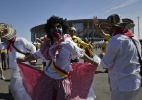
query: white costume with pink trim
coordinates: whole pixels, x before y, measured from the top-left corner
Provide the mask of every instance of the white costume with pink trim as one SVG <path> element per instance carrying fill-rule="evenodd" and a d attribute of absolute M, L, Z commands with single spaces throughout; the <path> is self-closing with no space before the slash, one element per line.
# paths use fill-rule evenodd
<path fill-rule="evenodd" d="M 68 35 L 64 35 L 63 38 L 51 46 L 50 42 L 48 41 L 47 41 L 42 45 L 40 50 L 33 54 L 36 58 L 40 58 L 47 61 L 47 60 L 55 63 L 55 64 L 50 63 L 46 65 L 47 69 L 43 72 L 42 72 L 36 69 L 34 69 L 26 65 L 21 63 L 19 65 L 21 69 L 21 74 L 23 78 L 24 82 L 24 86 L 25 86 L 27 91 L 33 100 L 51 100 L 55 97 L 59 99 L 60 100 L 94 100 L 96 97 L 94 91 L 94 87 L 93 78 L 97 67 L 93 66 L 92 64 L 79 62 L 77 63 L 73 63 L 71 64 L 70 60 L 75 58 L 77 57 L 81 57 L 83 56 L 85 51 L 77 46 L 71 39 Z M 51 90 L 56 91 L 60 91 L 60 94 L 55 92 L 57 94 L 52 94 Z M 64 72 L 64 71 L 68 73 L 67 77 Z M 28 79 L 28 77 L 32 77 L 32 79 Z M 29 75 L 25 74 L 25 72 L 30 74 Z M 59 70 L 55 68 L 58 66 Z M 50 83 L 54 82 L 53 83 L 53 84 Z M 32 84 L 30 83 L 33 82 Z"/>
<path fill-rule="evenodd" d="M 20 71 L 16 61 L 16 58 L 21 57 L 22 57 L 26 56 L 18 52 L 12 47 L 12 50 L 8 50 L 9 62 L 9 66 L 12 70 L 12 72 L 10 84 L 10 90 L 15 100 L 31 100 L 30 96 L 27 93 L 24 87 L 23 88 L 23 84 L 22 79 L 20 75 Z M 25 53 L 27 53 L 29 49 L 31 52 L 32 53 L 36 52 L 36 48 L 35 47 L 32 43 L 28 41 L 24 38 L 20 37 L 16 37 L 16 38 L 13 45 L 21 51 Z M 1 42 L 0 45 L 0 49 L 7 49 L 10 43 L 11 42 L 7 41 L 5 42 Z M 27 64 L 29 63 L 27 62 L 26 62 Z"/>

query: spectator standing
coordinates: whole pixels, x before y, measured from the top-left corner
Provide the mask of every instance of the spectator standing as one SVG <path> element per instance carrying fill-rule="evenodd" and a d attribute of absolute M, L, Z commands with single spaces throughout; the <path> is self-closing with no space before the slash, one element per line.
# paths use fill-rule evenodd
<path fill-rule="evenodd" d="M 3 69 L 2 64 L 1 62 L 0 71 L 0 79 L 5 80 L 5 78 L 3 74 Z M 2 59 L 1 57 L 1 61 L 2 63 Z M 0 31 L 1 33 L 1 28 Z M 0 41 L 1 43 L 1 39 Z M 0 53 L 1 53 L 1 52 L 0 51 Z"/>
<path fill-rule="evenodd" d="M 1 59 L 2 69 L 6 70 L 7 64 L 7 51 L 8 50 L 5 49 L 1 50 Z"/>
<path fill-rule="evenodd" d="M 0 79 L 5 80 L 5 78 L 3 74 L 3 70 L 1 65 L 0 68 Z"/>
<path fill-rule="evenodd" d="M 48 36 L 46 34 L 44 37 L 36 38 L 36 42 L 39 43 L 40 43 L 38 50 L 39 48 L 40 50 L 40 47 L 44 42 L 49 40 Z M 46 60 L 42 59 L 43 70 L 47 69 L 46 68 L 46 65 L 48 65 L 49 61 L 44 61 Z"/>
<path fill-rule="evenodd" d="M 69 33 L 72 38 L 72 39 L 78 46 L 86 51 L 86 53 L 89 57 L 93 57 L 94 55 L 92 48 L 93 47 L 89 44 L 83 41 L 78 37 L 76 35 L 76 29 L 74 27 L 70 27 L 69 29 Z M 78 62 L 79 60 L 79 58 L 74 58 L 76 59 L 72 59 L 71 62 Z"/>

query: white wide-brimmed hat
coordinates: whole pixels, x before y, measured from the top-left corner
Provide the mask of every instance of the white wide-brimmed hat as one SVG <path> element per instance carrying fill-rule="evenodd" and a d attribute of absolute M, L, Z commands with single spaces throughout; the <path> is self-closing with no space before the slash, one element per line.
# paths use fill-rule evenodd
<path fill-rule="evenodd" d="M 4 23 L 0 23 L 0 37 L 4 39 L 9 40 L 13 38 L 16 34 L 16 30 L 12 27 L 9 25 Z"/>
<path fill-rule="evenodd" d="M 76 29 L 74 27 L 70 27 L 69 30 L 72 30 L 76 32 Z"/>

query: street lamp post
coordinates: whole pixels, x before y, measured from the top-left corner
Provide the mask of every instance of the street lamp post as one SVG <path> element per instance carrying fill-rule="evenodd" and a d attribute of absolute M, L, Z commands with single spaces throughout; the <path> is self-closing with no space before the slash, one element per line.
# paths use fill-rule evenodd
<path fill-rule="evenodd" d="M 140 34 L 139 27 L 139 17 L 137 17 L 138 19 L 138 38 L 140 38 Z"/>

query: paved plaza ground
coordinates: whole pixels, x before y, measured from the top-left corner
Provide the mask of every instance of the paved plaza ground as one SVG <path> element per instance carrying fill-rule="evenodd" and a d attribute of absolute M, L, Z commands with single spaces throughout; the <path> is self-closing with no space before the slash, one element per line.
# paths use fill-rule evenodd
<path fill-rule="evenodd" d="M 94 92 L 95 91 L 97 99 L 96 97 L 96 100 L 110 100 L 110 90 L 108 82 L 108 74 L 106 73 L 104 73 L 104 69 L 100 66 L 99 66 L 94 77 L 95 78 L 94 82 L 95 86 Z M 7 80 L 3 81 L 4 80 L 0 80 L 0 100 L 13 100 L 13 99 L 10 93 L 9 92 L 8 85 L 9 87 L 11 72 L 12 72 L 11 69 L 8 69 L 4 71 L 4 76 L 5 76 Z M 141 89 L 138 100 L 142 100 L 142 89 Z M 97 53 L 95 54 L 99 54 L 100 50 L 95 50 L 93 51 Z M 37 65 L 37 66 L 41 66 L 40 64 L 40 60 L 38 64 Z"/>

